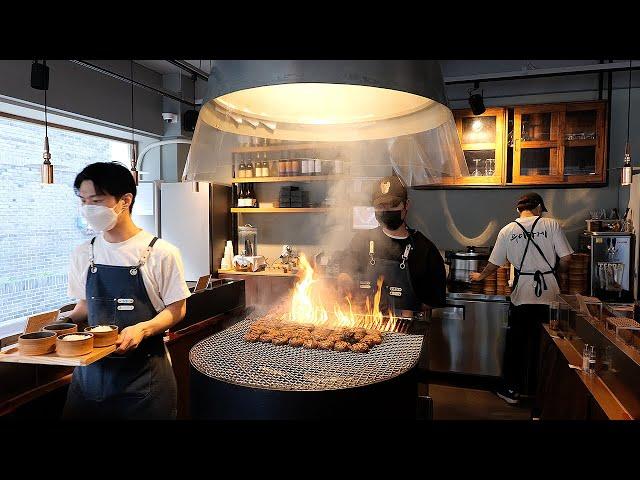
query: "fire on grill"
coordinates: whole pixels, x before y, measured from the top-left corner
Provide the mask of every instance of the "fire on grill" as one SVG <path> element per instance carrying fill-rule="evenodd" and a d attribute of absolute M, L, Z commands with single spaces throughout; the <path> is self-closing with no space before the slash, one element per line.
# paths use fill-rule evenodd
<path fill-rule="evenodd" d="M 329 289 L 314 277 L 314 271 L 304 255 L 300 256 L 301 280 L 296 283 L 290 299 L 273 309 L 266 315 L 252 324 L 243 339 L 248 342 L 261 342 L 305 348 L 365 353 L 383 341 L 382 332 L 396 332 L 405 333 L 410 325 L 410 319 L 394 316 L 390 309 L 387 315 L 383 315 L 380 309 L 380 305 L 383 277 L 378 278 L 376 291 L 372 301 L 368 296 L 362 306 L 354 305 L 351 298 L 347 296 L 343 299 L 336 298 L 335 290 Z M 331 305 L 330 309 L 324 306 Z"/>

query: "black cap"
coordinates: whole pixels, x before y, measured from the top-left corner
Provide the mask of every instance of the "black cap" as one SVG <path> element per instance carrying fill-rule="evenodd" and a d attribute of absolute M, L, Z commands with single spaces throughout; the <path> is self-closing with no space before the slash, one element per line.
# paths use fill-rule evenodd
<path fill-rule="evenodd" d="M 539 204 L 542 208 L 541 212 L 546 212 L 548 211 L 545 206 L 542 198 L 538 193 L 533 192 L 522 195 L 517 202 L 517 208 L 524 210 L 534 210 Z"/>
<path fill-rule="evenodd" d="M 402 202 L 407 200 L 407 189 L 398 176 L 389 176 L 381 179 L 375 184 L 372 197 L 372 205 L 375 207 L 381 204 L 389 204 L 396 206 Z"/>

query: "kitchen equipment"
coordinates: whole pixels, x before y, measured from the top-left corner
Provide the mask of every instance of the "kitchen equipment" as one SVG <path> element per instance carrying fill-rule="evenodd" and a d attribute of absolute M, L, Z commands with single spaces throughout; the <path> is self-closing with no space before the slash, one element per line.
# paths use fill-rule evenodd
<path fill-rule="evenodd" d="M 100 325 L 96 326 L 90 326 L 85 328 L 85 332 L 89 332 L 93 334 L 93 347 L 103 347 L 110 346 L 115 344 L 118 337 L 118 331 L 119 329 L 117 325 Z M 101 327 L 108 327 L 110 330 L 102 331 L 97 331 L 96 329 L 101 329 Z"/>
<path fill-rule="evenodd" d="M 468 293 L 447 293 L 447 307 L 432 309 L 432 321 L 430 333 L 430 370 L 438 372 L 449 372 L 497 377 L 501 376 L 503 371 L 503 358 L 508 320 L 509 303 L 505 297 L 493 297 Z"/>
<path fill-rule="evenodd" d="M 348 419 L 415 418 L 418 398 L 413 370 L 419 360 L 424 336 L 385 332 L 383 342 L 367 353 L 325 351 L 274 345 L 266 343 L 248 343 L 242 339 L 253 320 L 248 318 L 199 342 L 190 350 L 191 378 L 191 413 L 193 418 L 226 419 L 262 419 L 341 418 Z"/>
<path fill-rule="evenodd" d="M 153 189 L 140 189 L 136 201 L 136 207 L 145 203 L 149 205 L 148 214 L 142 214 L 143 210 L 137 210 L 134 206 L 133 217 L 135 223 L 150 232 L 171 243 L 179 249 L 184 266 L 185 281 L 197 281 L 201 276 L 216 272 L 218 268 L 218 260 L 223 257 L 226 240 L 232 238 L 231 218 L 229 211 L 231 204 L 231 187 L 222 185 L 200 182 L 199 191 L 195 192 L 191 182 L 158 182 L 153 182 Z"/>
<path fill-rule="evenodd" d="M 21 354 L 26 355 L 41 355 L 53 352 L 56 348 L 56 340 L 57 334 L 52 331 L 40 331 L 38 332 L 26 333 L 19 336 L 18 339 L 18 347 Z"/>
<path fill-rule="evenodd" d="M 42 328 L 43 331 L 54 331 L 58 335 L 63 335 L 69 333 L 77 332 L 77 325 L 73 323 L 56 323 L 47 325 Z"/>
<path fill-rule="evenodd" d="M 633 281 L 635 273 L 634 252 L 634 234 L 625 232 L 590 232 L 591 273 L 590 295 L 605 301 L 628 302 L 633 301 Z"/>
<path fill-rule="evenodd" d="M 446 261 L 449 266 L 449 281 L 454 282 L 470 283 L 469 274 L 472 272 L 481 272 L 488 263 L 489 255 L 488 247 L 480 247 L 468 246 L 465 251 L 460 251 L 456 252 L 448 251 L 445 254 Z"/>
<path fill-rule="evenodd" d="M 257 228 L 247 223 L 246 225 L 238 227 L 238 240 L 240 248 L 242 254 L 249 257 L 258 255 L 257 244 Z"/>
<path fill-rule="evenodd" d="M 94 334 L 87 332 L 80 333 L 74 333 L 58 336 L 56 340 L 56 351 L 59 356 L 79 356 L 87 354 L 93 350 L 94 344 Z M 64 340 L 72 336 L 81 336 L 85 338 L 74 340 Z"/>

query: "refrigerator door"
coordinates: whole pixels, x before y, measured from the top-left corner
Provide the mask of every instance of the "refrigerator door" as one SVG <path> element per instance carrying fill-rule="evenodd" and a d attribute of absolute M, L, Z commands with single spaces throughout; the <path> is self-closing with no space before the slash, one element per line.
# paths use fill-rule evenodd
<path fill-rule="evenodd" d="M 184 266 L 186 281 L 196 281 L 201 276 L 211 274 L 210 221 L 210 189 L 208 183 L 201 183 L 199 191 L 195 192 L 191 182 L 181 183 L 162 183 L 160 198 L 160 237 L 177 247 L 180 251 Z"/>
<path fill-rule="evenodd" d="M 430 371 L 449 372 L 497 377 L 502 375 L 506 330 L 508 323 L 509 304 L 504 302 L 474 301 L 455 299 L 447 299 L 448 307 L 438 308 L 432 310 Z"/>

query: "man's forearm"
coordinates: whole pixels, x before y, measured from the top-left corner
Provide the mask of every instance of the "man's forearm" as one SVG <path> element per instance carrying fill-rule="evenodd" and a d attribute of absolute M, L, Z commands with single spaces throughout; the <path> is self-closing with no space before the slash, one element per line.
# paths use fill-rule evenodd
<path fill-rule="evenodd" d="M 492 274 L 498 270 L 499 266 L 495 265 L 490 262 L 488 262 L 486 266 L 483 271 L 482 271 L 478 280 L 479 281 L 481 281 L 488 277 Z"/>
<path fill-rule="evenodd" d="M 68 313 L 64 312 L 59 316 L 63 319 L 70 320 L 76 323 L 80 323 L 86 320 L 88 315 L 87 310 L 87 305 L 86 300 L 78 300 L 73 310 Z"/>
<path fill-rule="evenodd" d="M 144 330 L 145 337 L 150 337 L 164 332 L 176 324 L 183 319 L 186 313 L 186 300 L 182 300 L 168 305 L 165 309 L 158 313 L 153 319 L 140 323 L 140 325 Z"/>

